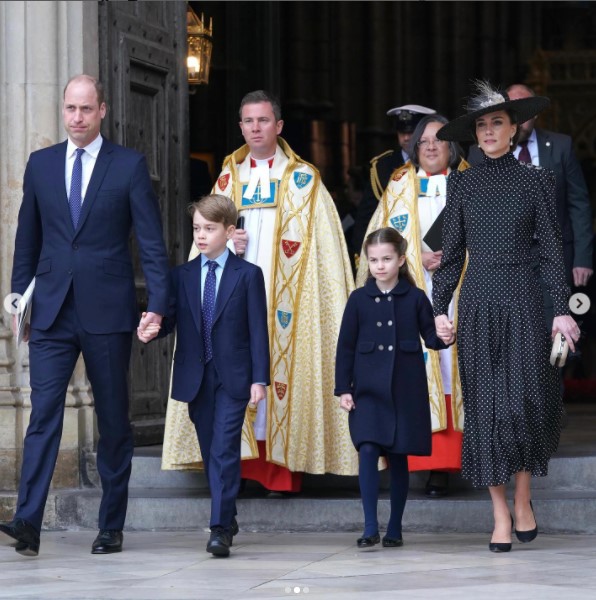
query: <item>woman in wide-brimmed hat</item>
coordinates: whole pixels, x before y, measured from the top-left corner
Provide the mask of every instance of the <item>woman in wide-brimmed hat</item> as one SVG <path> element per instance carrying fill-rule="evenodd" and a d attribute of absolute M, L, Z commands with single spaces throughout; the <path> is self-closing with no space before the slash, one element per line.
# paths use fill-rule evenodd
<path fill-rule="evenodd" d="M 468 102 L 466 114 L 450 122 L 437 132 L 438 139 L 461 141 L 475 140 L 486 156 L 483 163 L 463 172 L 455 171 L 449 176 L 443 235 L 443 258 L 433 278 L 433 301 L 438 333 L 446 340 L 452 338 L 454 326 L 446 316 L 449 302 L 458 283 L 467 255 L 468 262 L 459 298 L 457 328 L 458 354 L 465 413 L 462 474 L 476 486 L 488 486 L 493 503 L 495 526 L 489 547 L 492 552 L 510 551 L 513 519 L 507 503 L 505 485 L 513 474 L 515 478 L 514 512 L 516 537 L 522 542 L 533 541 L 538 531 L 531 503 L 530 477 L 546 475 L 550 458 L 558 446 L 562 408 L 558 370 L 549 364 L 551 340 L 544 321 L 541 288 L 532 267 L 531 245 L 534 237 L 538 238 L 542 275 L 548 286 L 556 310 L 551 333 L 561 332 L 572 346 L 579 337 L 578 324 L 567 314 L 569 289 L 565 280 L 561 239 L 555 212 L 555 181 L 553 172 L 516 161 L 510 149 L 515 148 L 519 124 L 535 116 L 549 104 L 548 98 L 540 97 L 513 100 L 486 82 L 476 82 L 476 92 Z"/>

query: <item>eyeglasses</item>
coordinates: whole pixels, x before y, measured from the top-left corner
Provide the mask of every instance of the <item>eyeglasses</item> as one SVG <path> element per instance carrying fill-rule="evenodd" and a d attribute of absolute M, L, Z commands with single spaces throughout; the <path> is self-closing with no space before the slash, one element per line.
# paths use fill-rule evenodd
<path fill-rule="evenodd" d="M 419 148 L 426 148 L 430 146 L 431 144 L 436 146 L 440 146 L 446 143 L 448 143 L 444 140 L 440 140 L 435 138 L 435 139 L 430 140 L 424 139 L 419 140 L 416 144 Z"/>

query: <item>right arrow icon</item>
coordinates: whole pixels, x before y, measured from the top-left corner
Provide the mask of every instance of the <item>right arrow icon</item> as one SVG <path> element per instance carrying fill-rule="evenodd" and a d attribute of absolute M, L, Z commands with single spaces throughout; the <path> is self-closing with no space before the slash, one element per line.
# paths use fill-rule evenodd
<path fill-rule="evenodd" d="M 590 301 L 589 297 L 585 294 L 581 293 L 575 293 L 570 297 L 569 302 L 569 307 L 572 313 L 577 315 L 581 315 L 585 314 L 589 311 L 590 307 Z"/>

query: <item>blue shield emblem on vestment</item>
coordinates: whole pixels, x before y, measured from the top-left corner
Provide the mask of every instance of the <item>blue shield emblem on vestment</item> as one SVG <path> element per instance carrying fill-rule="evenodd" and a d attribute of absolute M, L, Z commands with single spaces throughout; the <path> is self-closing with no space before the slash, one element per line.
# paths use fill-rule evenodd
<path fill-rule="evenodd" d="M 423 356 L 425 365 L 426 365 L 428 358 L 428 352 L 423 352 Z"/>
<path fill-rule="evenodd" d="M 280 310 L 277 310 L 277 314 L 278 320 L 283 329 L 286 329 L 290 323 L 292 315 L 292 313 Z"/>
<path fill-rule="evenodd" d="M 391 225 L 401 234 L 404 232 L 407 226 L 409 218 L 409 214 L 402 214 L 394 217 L 390 219 Z"/>
<path fill-rule="evenodd" d="M 306 173 L 296 171 L 293 175 L 295 184 L 300 190 L 309 184 L 313 177 L 311 174 Z"/>

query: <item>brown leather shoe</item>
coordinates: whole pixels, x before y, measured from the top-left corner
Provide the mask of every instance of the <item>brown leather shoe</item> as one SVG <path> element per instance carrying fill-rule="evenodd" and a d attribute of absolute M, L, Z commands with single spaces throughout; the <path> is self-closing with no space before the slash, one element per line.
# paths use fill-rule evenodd
<path fill-rule="evenodd" d="M 116 530 L 100 530 L 98 535 L 92 545 L 91 554 L 108 554 L 120 552 L 122 551 L 123 537 L 122 531 Z"/>
<path fill-rule="evenodd" d="M 39 554 L 40 538 L 39 533 L 34 526 L 24 519 L 15 518 L 10 522 L 0 522 L 0 544 L 15 547 L 16 552 L 24 556 L 34 557 Z"/>

